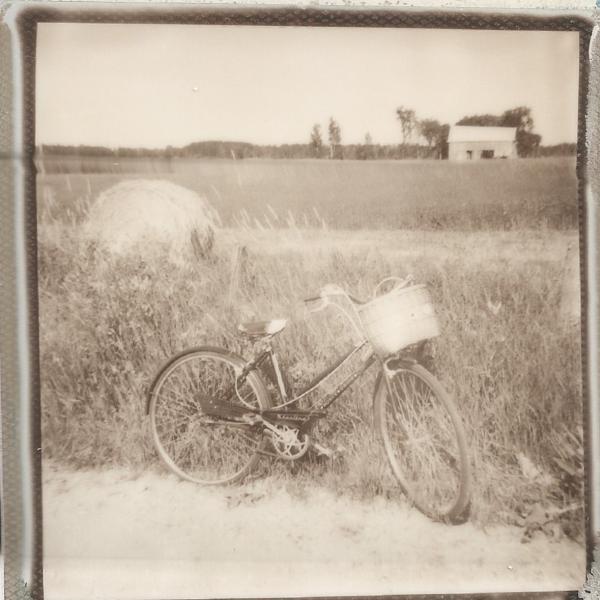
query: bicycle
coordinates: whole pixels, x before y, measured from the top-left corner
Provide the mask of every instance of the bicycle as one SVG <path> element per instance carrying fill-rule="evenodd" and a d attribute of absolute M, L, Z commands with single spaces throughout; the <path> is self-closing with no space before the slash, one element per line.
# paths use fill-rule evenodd
<path fill-rule="evenodd" d="M 271 455 L 288 460 L 296 460 L 305 455 L 311 444 L 312 431 L 317 421 L 327 416 L 327 410 L 354 382 L 375 365 L 379 368 L 373 395 L 374 419 L 391 469 L 401 489 L 413 505 L 430 518 L 447 522 L 464 522 L 470 507 L 470 472 L 465 432 L 456 406 L 439 381 L 414 357 L 414 349 L 427 338 L 438 334 L 437 326 L 425 286 L 413 286 L 410 278 L 386 278 L 375 288 L 372 301 L 362 302 L 335 285 L 325 286 L 318 295 L 304 300 L 311 313 L 334 305 L 351 323 L 359 337 L 354 347 L 313 380 L 298 394 L 292 393 L 271 341 L 287 326 L 285 319 L 240 324 L 238 332 L 253 343 L 253 355 L 249 361 L 225 349 L 207 346 L 188 349 L 170 358 L 158 372 L 149 389 L 146 411 L 150 416 L 153 441 L 159 456 L 169 469 L 183 479 L 205 485 L 227 484 L 242 480 L 256 465 L 261 455 Z M 361 362 L 334 390 L 306 408 L 298 407 L 353 357 Z M 413 320 L 406 326 L 390 327 L 390 318 L 368 320 L 382 312 L 396 315 L 395 308 L 407 298 L 421 308 L 409 307 Z M 412 337 L 390 340 L 389 330 L 401 337 L 415 322 L 418 330 Z M 391 292 L 380 294 L 381 287 L 389 281 L 396 283 Z M 275 389 L 279 400 L 274 405 L 271 390 Z"/>

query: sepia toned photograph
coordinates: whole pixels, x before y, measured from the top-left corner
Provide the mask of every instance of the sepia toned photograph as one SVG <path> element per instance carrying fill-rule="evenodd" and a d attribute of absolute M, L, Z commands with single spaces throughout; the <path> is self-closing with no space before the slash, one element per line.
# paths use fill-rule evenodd
<path fill-rule="evenodd" d="M 576 31 L 285 25 L 49 22 L 36 25 L 35 126 L 42 457 L 44 597 L 49 598 L 211 598 L 528 592 L 577 590 L 585 580 L 584 416 L 580 205 L 576 167 L 580 97 L 580 34 Z"/>

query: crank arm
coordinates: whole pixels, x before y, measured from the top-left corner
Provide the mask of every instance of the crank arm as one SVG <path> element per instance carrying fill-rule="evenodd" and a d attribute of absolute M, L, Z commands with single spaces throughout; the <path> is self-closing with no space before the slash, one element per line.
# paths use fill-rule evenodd
<path fill-rule="evenodd" d="M 277 428 L 266 420 L 260 415 L 253 415 L 248 417 L 248 421 L 252 420 L 250 424 L 254 425 L 260 423 L 267 429 L 276 434 L 278 434 Z"/>

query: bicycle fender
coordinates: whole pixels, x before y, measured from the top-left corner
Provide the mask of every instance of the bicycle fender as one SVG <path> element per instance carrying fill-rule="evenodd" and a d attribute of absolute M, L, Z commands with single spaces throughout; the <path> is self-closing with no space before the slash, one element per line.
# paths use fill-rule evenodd
<path fill-rule="evenodd" d="M 372 397 L 373 409 L 375 412 L 376 403 L 379 392 L 380 387 L 382 384 L 382 371 L 379 371 L 376 377 Z"/>
<path fill-rule="evenodd" d="M 418 363 L 418 361 L 411 357 L 404 356 L 402 357 L 393 357 L 388 359 L 384 361 L 384 368 L 389 371 L 397 371 L 411 367 Z"/>
<path fill-rule="evenodd" d="M 375 381 L 372 400 L 373 402 L 373 408 L 375 408 L 375 404 L 380 390 L 380 386 L 384 384 L 382 379 L 386 370 L 393 372 L 408 368 L 419 363 L 416 359 L 409 357 L 393 357 L 384 361 L 384 367 L 378 373 Z"/>

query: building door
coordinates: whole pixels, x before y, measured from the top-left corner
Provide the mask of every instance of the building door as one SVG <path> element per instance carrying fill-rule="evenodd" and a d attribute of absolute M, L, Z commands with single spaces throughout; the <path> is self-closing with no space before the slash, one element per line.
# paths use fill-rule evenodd
<path fill-rule="evenodd" d="M 468 160 L 471 160 L 473 157 L 473 152 L 471 150 L 467 150 L 466 152 L 466 156 Z"/>

